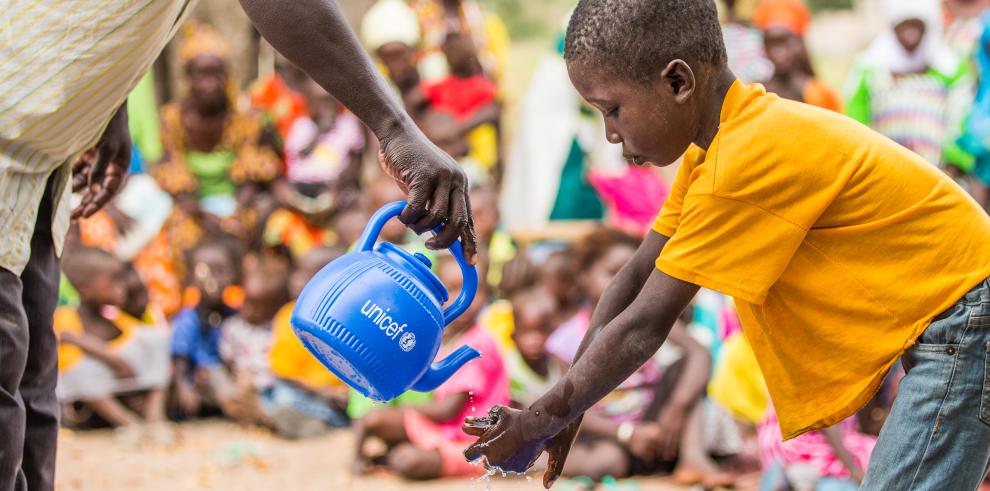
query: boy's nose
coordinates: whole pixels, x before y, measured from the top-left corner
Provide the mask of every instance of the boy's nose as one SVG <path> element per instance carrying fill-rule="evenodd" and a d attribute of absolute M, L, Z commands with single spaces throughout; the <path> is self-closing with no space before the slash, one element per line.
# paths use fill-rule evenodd
<path fill-rule="evenodd" d="M 615 144 L 619 144 L 623 142 L 623 140 L 620 135 L 616 132 L 612 131 L 607 131 L 607 139 L 610 143 Z"/>

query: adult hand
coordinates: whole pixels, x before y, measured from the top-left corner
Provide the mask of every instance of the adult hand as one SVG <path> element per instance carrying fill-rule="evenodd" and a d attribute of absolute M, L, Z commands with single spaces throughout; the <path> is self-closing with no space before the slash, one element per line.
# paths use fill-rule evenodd
<path fill-rule="evenodd" d="M 434 249 L 448 248 L 459 236 L 462 243 L 464 256 L 474 264 L 477 247 L 469 196 L 469 189 L 466 174 L 454 160 L 429 141 L 417 130 L 405 130 L 382 139 L 379 159 L 385 171 L 394 178 L 408 195 L 408 204 L 398 218 L 419 235 L 440 225 L 445 225 L 440 233 L 426 242 L 427 247 Z"/>
<path fill-rule="evenodd" d="M 72 191 L 83 193 L 82 201 L 72 214 L 72 218 L 90 217 L 111 200 L 120 189 L 130 164 L 131 142 L 128 125 L 126 102 L 115 113 L 95 147 L 85 152 L 73 166 Z"/>
<path fill-rule="evenodd" d="M 563 466 L 580 424 L 580 420 L 574 422 L 555 435 L 547 435 L 547 426 L 536 413 L 530 410 L 519 410 L 496 406 L 491 409 L 487 418 L 466 418 L 461 430 L 466 433 L 480 438 L 463 453 L 470 462 L 484 457 L 486 467 L 494 467 L 506 472 L 524 473 L 546 449 L 549 454 L 549 462 L 543 481 L 545 488 L 549 489 L 562 472 Z"/>

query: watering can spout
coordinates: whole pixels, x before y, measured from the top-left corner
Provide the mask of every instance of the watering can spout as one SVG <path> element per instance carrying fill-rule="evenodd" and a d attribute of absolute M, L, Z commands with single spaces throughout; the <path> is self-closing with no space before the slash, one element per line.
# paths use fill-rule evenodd
<path fill-rule="evenodd" d="M 466 345 L 460 347 L 444 359 L 432 364 L 422 377 L 413 384 L 412 389 L 421 392 L 431 392 L 442 384 L 466 363 L 480 356 L 480 353 L 472 347 Z"/>

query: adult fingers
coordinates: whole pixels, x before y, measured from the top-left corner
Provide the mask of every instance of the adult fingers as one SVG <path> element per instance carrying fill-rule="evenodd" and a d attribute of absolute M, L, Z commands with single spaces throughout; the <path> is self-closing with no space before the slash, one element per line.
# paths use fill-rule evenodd
<path fill-rule="evenodd" d="M 477 242 L 476 234 L 474 225 L 473 214 L 468 193 L 465 193 L 464 196 L 467 213 L 467 225 L 460 234 L 461 238 L 463 252 L 466 259 L 470 264 L 476 264 Z"/>
<path fill-rule="evenodd" d="M 463 454 L 467 461 L 473 462 L 479 459 L 483 456 L 484 451 L 488 446 L 488 442 L 485 437 L 480 438 L 466 449 Z"/>
<path fill-rule="evenodd" d="M 427 247 L 433 249 L 439 249 L 448 248 L 458 237 L 462 235 L 463 231 L 468 225 L 468 213 L 465 200 L 465 194 L 459 188 L 455 188 L 452 192 L 450 210 L 450 214 L 445 226 L 437 235 L 426 242 Z"/>
<path fill-rule="evenodd" d="M 462 431 L 470 435 L 478 437 L 482 437 L 487 430 L 491 428 L 491 421 L 486 418 L 480 418 L 466 417 L 462 425 Z"/>
<path fill-rule="evenodd" d="M 430 202 L 428 212 L 415 223 L 412 227 L 417 234 L 423 233 L 434 229 L 446 221 L 449 212 L 448 207 L 451 192 L 449 180 L 442 180 L 435 190 L 432 198 Z"/>
<path fill-rule="evenodd" d="M 414 180 L 410 187 L 407 199 L 407 204 L 399 216 L 400 221 L 408 226 L 414 224 L 427 213 L 427 202 L 432 196 L 434 189 L 433 182 L 422 179 Z"/>
<path fill-rule="evenodd" d="M 110 166 L 104 173 L 101 180 L 95 185 L 90 185 L 91 198 L 82 211 L 82 216 L 89 217 L 96 213 L 112 199 L 121 186 L 123 179 L 123 173 L 119 167 L 115 166 Z"/>
<path fill-rule="evenodd" d="M 89 163 L 84 158 L 80 157 L 80 159 L 75 162 L 72 167 L 72 192 L 80 192 L 85 188 L 88 181 L 89 169 Z"/>

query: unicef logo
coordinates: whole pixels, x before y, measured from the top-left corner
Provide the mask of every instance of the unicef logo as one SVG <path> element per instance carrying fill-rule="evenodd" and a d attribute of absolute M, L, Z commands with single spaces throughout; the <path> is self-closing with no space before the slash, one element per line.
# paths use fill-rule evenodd
<path fill-rule="evenodd" d="M 415 347 L 416 343 L 416 339 L 415 334 L 410 332 L 405 332 L 401 337 L 399 341 L 399 347 L 405 352 L 409 352 Z"/>

